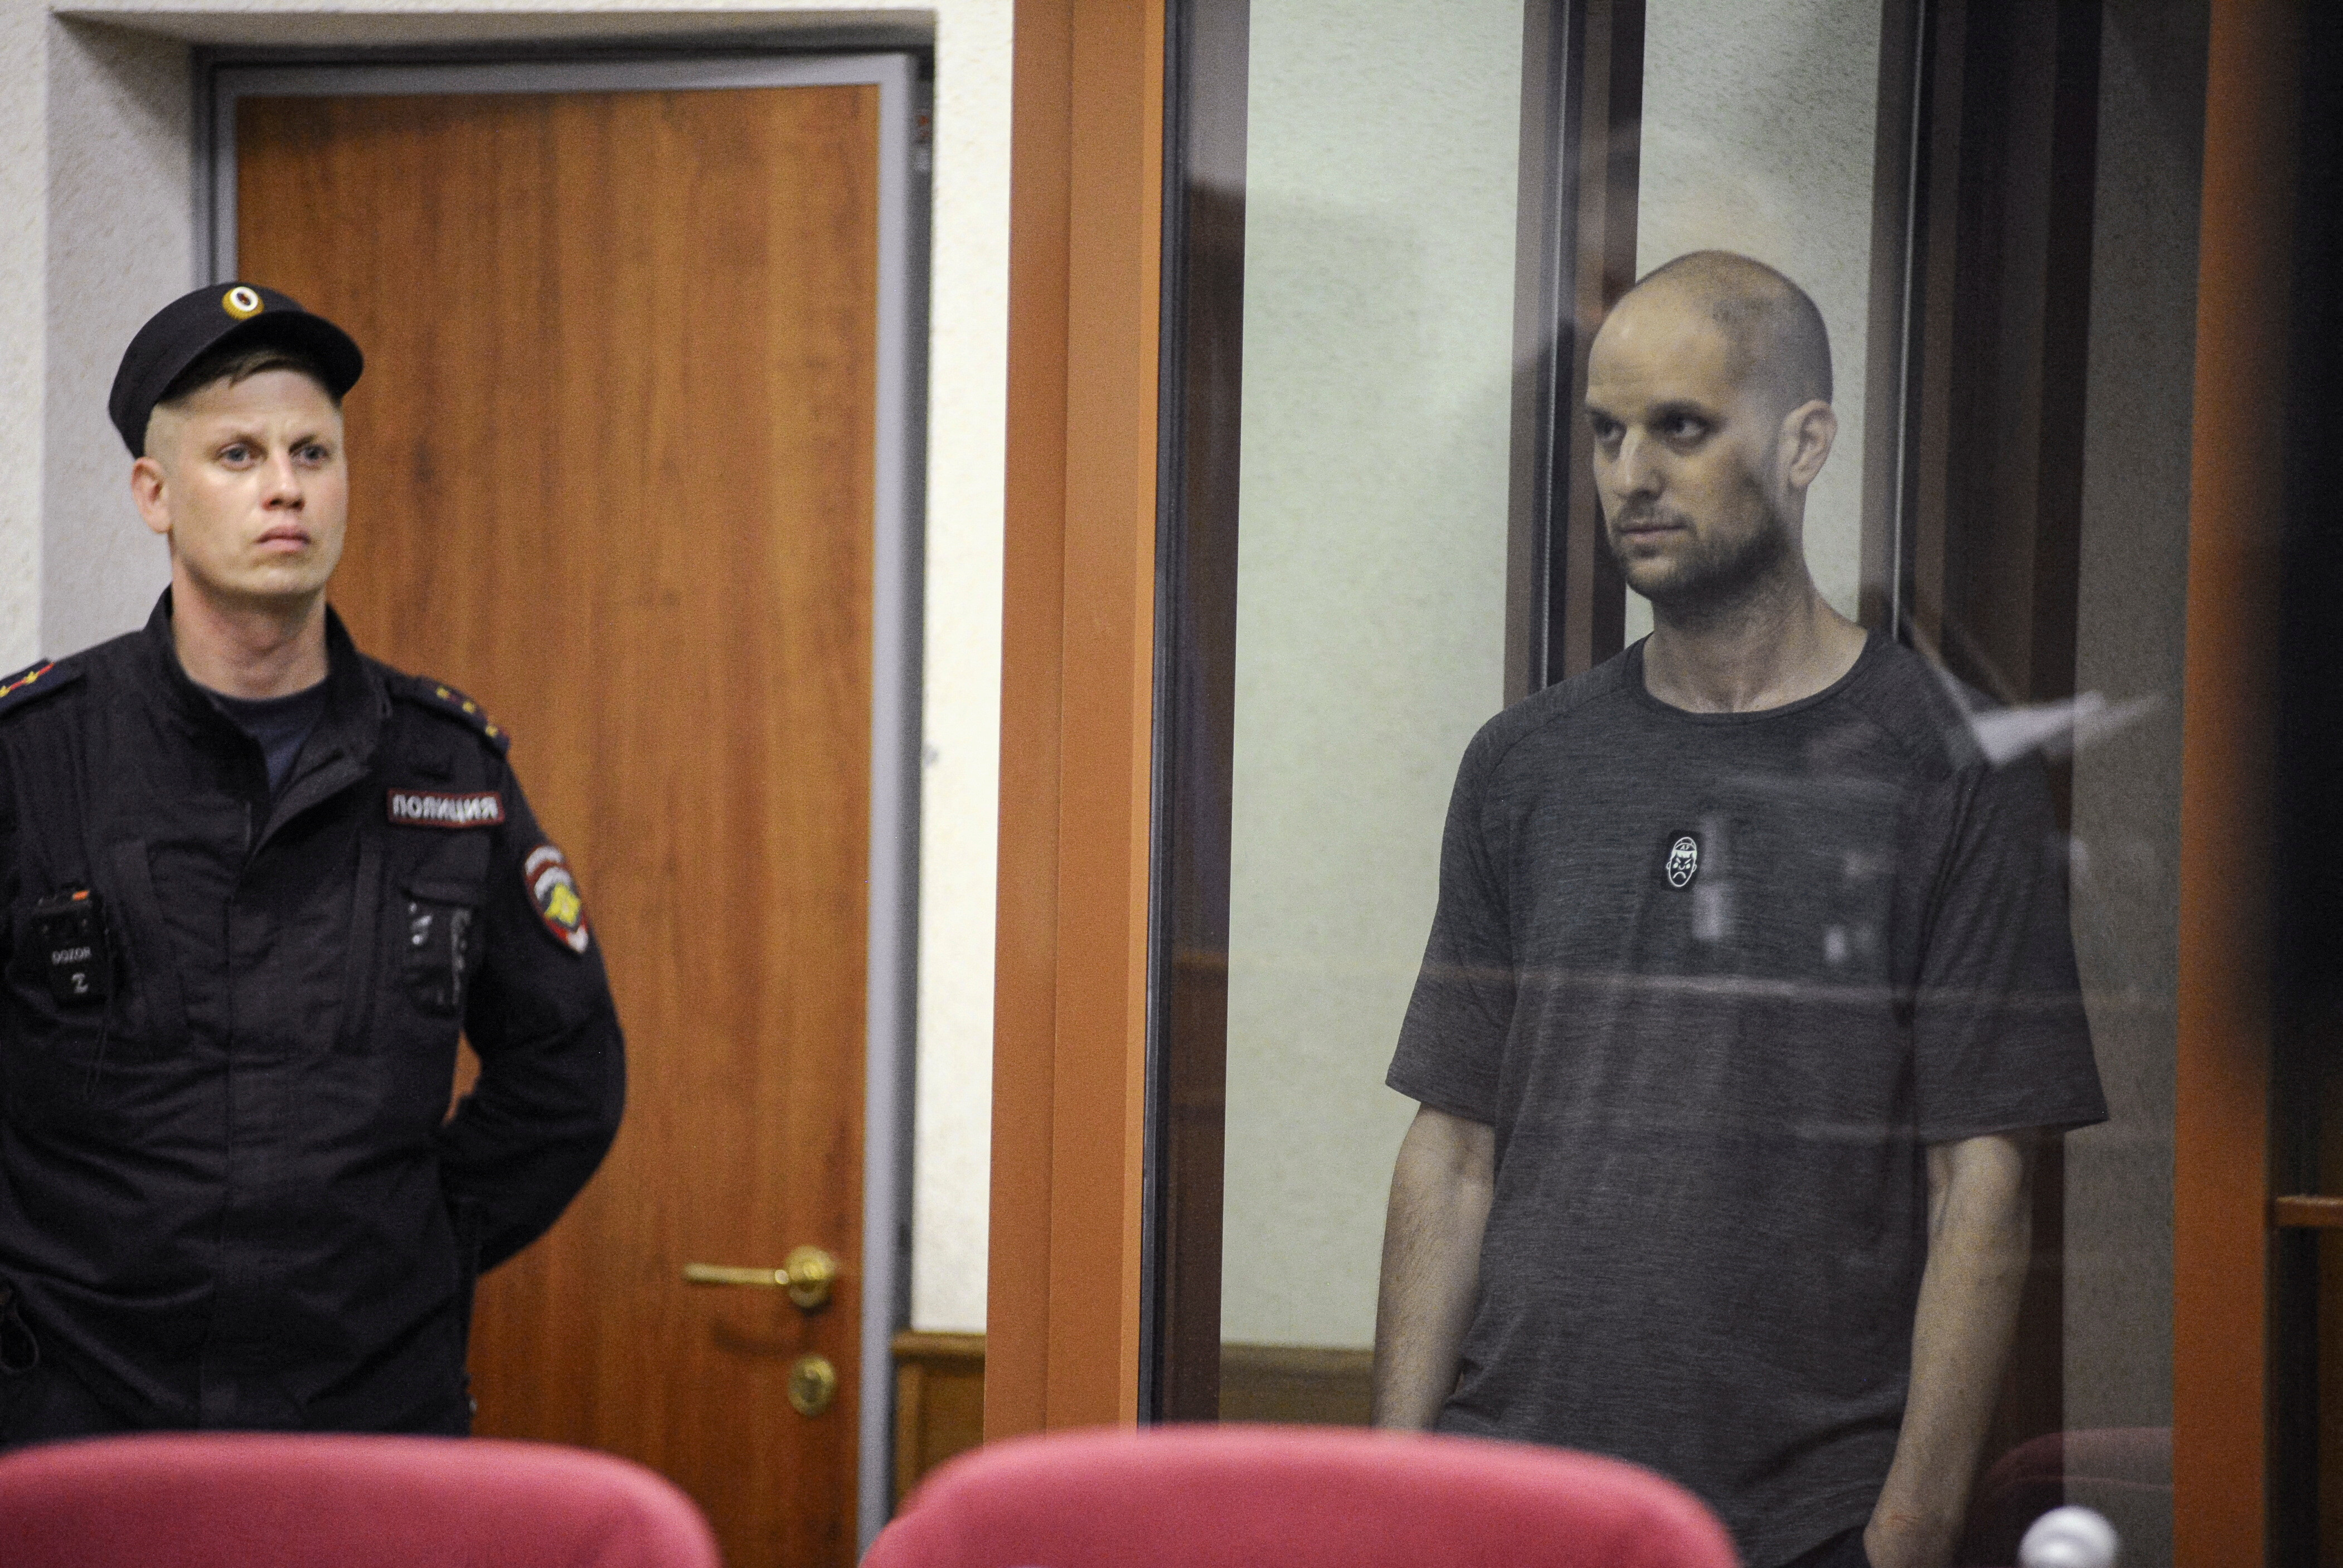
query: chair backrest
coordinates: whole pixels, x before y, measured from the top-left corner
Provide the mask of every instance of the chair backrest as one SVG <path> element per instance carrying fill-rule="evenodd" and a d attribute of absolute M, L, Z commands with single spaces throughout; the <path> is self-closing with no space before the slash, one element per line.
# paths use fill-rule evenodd
<path fill-rule="evenodd" d="M 1668 1480 L 1621 1462 L 1574 1452 L 1453 1437 L 1287 1427 L 1198 1426 L 1059 1434 L 1002 1442 L 964 1456 L 933 1474 L 874 1545 L 863 1568 L 1736 1568 L 1731 1538 L 1697 1500 Z"/>
<path fill-rule="evenodd" d="M 477 1440 L 331 1435 L 179 1433 L 101 1439 L 24 1449 L 0 1457 L 0 1561 L 9 1568 L 426 1568 L 437 1564 L 497 1564 L 498 1568 L 719 1568 L 720 1559 L 707 1523 L 684 1494 L 649 1470 L 607 1455 L 543 1444 Z"/>
<path fill-rule="evenodd" d="M 2012 1565 L 2019 1561 L 2019 1543 L 2030 1526 L 2044 1514 L 2065 1504 L 2086 1505 L 2108 1520 L 2127 1544 L 2127 1552 L 2149 1562 L 2170 1554 L 2154 1543 L 2169 1540 L 2172 1485 L 2171 1432 L 2169 1428 L 2122 1428 L 2066 1431 L 2031 1439 L 2004 1454 L 1985 1472 L 1976 1489 L 1958 1562 Z"/>

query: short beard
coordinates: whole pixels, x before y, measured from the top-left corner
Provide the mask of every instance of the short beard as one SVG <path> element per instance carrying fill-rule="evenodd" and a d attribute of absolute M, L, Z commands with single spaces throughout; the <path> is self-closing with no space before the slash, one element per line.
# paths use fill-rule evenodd
<path fill-rule="evenodd" d="M 1604 537 L 1624 579 L 1653 604 L 1655 616 L 1681 625 L 1709 623 L 1728 618 L 1762 595 L 1795 558 L 1796 552 L 1787 518 L 1752 484 L 1747 498 L 1759 520 L 1756 528 L 1736 538 L 1703 538 L 1664 580 L 1647 587 L 1635 584 L 1615 526 L 1606 526 Z"/>

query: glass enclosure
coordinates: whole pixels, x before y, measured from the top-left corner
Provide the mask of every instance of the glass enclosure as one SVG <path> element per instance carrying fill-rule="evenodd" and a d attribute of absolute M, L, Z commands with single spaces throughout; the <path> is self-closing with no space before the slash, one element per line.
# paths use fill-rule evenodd
<path fill-rule="evenodd" d="M 1643 0 L 1642 4 L 1259 0 L 1190 53 L 1192 99 L 1212 122 L 1192 138 L 1184 319 L 1223 379 L 1218 401 L 1187 391 L 1187 528 L 1172 580 L 1171 858 L 1157 941 L 1168 996 L 1157 1313 L 1162 1415 L 1363 1422 L 1393 1163 L 1418 1102 L 1385 1086 L 1442 897 L 1443 829 L 1469 745 L 1501 709 L 1605 662 L 1654 630 L 1653 601 L 1627 586 L 1604 531 L 1588 415 L 1590 342 L 1632 282 L 1687 252 L 1726 250 L 1766 263 L 1810 296 L 1828 335 L 1835 437 L 1804 500 L 1803 561 L 1825 604 L 1960 681 L 1992 766 L 2036 770 L 2062 849 L 2072 943 L 2107 1120 L 2047 1142 L 2034 1171 L 2030 1264 L 1961 1562 L 2011 1562 L 2010 1522 L 2066 1498 L 2100 1507 L 2122 1532 L 2126 1564 L 2170 1562 L 2172 1162 L 2181 689 L 2205 19 L 2199 7 L 2147 0 L 2012 10 L 1990 29 L 1916 0 Z M 1182 1055 L 1218 1048 L 1224 983 L 1225 1083 Z M 1202 1371 L 1192 1331 L 1217 1316 L 1218 1365 Z"/>

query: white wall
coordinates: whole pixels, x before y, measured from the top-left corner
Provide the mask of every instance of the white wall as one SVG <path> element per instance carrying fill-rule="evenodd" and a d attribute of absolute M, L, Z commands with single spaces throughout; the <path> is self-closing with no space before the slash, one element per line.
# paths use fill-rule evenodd
<path fill-rule="evenodd" d="M 987 1236 L 1005 361 L 1011 0 L 880 0 L 848 13 L 783 0 L 746 7 L 499 0 L 101 0 L 60 13 L 35 0 L 0 0 L 0 671 L 74 649 L 141 623 L 166 572 L 161 547 L 138 526 L 126 498 L 124 456 L 103 409 L 120 349 L 146 314 L 196 283 L 189 44 L 321 46 L 696 35 L 824 41 L 824 29 L 885 25 L 933 33 L 937 68 L 928 509 L 913 1323 L 926 1329 L 982 1328 Z"/>
<path fill-rule="evenodd" d="M 1865 397 L 1875 145 L 1879 72 L 1880 0 L 1650 0 L 1647 5 L 1637 238 L 1637 276 L 1689 250 L 1733 249 L 1776 267 L 1810 293 L 1825 318 L 1833 353 L 1838 441 L 1807 499 L 1806 556 L 1820 590 L 1843 615 L 1855 616 L 1859 592 Z M 1627 636 L 1631 641 L 1651 629 L 1650 603 L 1629 591 Z"/>
<path fill-rule="evenodd" d="M 1377 1261 L 1392 1158 L 1414 1106 L 1382 1085 L 1431 920 L 1447 791 L 1470 734 L 1501 705 L 1522 13 L 1520 0 L 1452 0 L 1436 7 L 1366 0 L 1254 0 L 1252 14 L 1232 886 L 1222 1334 L 1232 1342 L 1363 1346 L 1372 1342 Z"/>

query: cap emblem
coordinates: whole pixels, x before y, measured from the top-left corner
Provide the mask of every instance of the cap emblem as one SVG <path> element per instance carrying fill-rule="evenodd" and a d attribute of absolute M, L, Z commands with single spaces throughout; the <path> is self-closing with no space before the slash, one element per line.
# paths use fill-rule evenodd
<path fill-rule="evenodd" d="M 221 306 L 230 316 L 239 320 L 244 320 L 261 313 L 264 301 L 254 288 L 246 285 L 238 285 L 227 290 L 222 297 Z"/>

